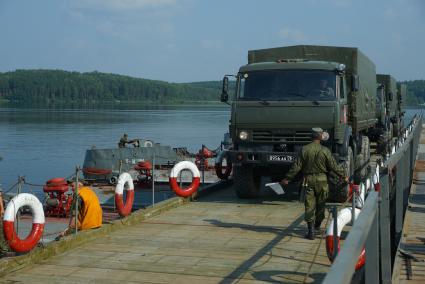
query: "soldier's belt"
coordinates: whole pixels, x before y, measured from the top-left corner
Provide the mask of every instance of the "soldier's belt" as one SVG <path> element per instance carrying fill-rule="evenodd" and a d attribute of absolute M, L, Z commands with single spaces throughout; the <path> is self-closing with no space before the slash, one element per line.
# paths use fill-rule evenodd
<path fill-rule="evenodd" d="M 305 173 L 304 176 L 324 176 L 322 175 L 326 176 L 326 173 Z"/>

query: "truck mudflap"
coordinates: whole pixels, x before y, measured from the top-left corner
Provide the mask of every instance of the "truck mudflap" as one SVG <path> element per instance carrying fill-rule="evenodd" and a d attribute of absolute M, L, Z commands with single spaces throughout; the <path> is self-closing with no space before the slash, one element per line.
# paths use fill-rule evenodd
<path fill-rule="evenodd" d="M 268 165 L 290 165 L 295 162 L 296 158 L 297 158 L 298 154 L 294 152 L 264 152 L 244 151 L 228 150 L 227 156 L 233 164 L 238 165 L 247 164 L 263 166 Z"/>

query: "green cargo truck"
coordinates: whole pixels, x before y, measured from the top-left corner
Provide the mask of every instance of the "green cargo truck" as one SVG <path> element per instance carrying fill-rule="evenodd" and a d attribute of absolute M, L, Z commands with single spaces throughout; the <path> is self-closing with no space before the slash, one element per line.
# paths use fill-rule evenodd
<path fill-rule="evenodd" d="M 376 127 L 370 129 L 368 135 L 371 142 L 377 142 L 377 152 L 383 154 L 390 151 L 392 144 L 393 138 L 398 136 L 399 129 L 400 125 L 396 123 L 398 114 L 397 109 L 398 102 L 396 97 L 397 95 L 397 91 L 396 80 L 391 75 L 377 74 L 377 84 L 376 107 L 377 123 Z"/>
<path fill-rule="evenodd" d="M 377 77 L 377 81 L 382 87 L 384 91 L 386 103 L 386 113 L 388 117 L 389 121 L 390 129 L 393 137 L 398 137 L 402 130 L 401 111 L 399 95 L 399 91 L 397 88 L 397 83 L 394 77 L 390 75 L 378 74 Z"/>
<path fill-rule="evenodd" d="M 338 161 L 344 164 L 348 172 L 351 176 L 357 168 L 361 168 L 370 157 L 368 131 L 377 125 L 376 108 L 376 76 L 375 65 L 358 48 L 303 45 L 248 51 L 248 64 L 241 67 L 236 76 L 236 92 L 234 97 L 228 94 L 228 76 L 224 77 L 221 101 L 226 102 L 231 101 L 231 115 L 229 131 L 233 144 L 227 152 L 227 160 L 233 163 L 234 187 L 239 198 L 255 198 L 259 194 L 261 176 L 268 176 L 275 180 L 281 179 L 294 161 L 302 146 L 310 142 L 310 132 L 312 127 L 321 127 L 329 133 L 329 139 L 322 144 L 330 149 Z"/>
<path fill-rule="evenodd" d="M 398 134 L 400 135 L 401 133 L 404 129 L 404 113 L 405 115 L 404 107 L 405 107 L 404 103 L 407 98 L 407 85 L 405 84 L 398 84 L 397 87 L 397 118 L 400 124 L 400 131 Z"/>

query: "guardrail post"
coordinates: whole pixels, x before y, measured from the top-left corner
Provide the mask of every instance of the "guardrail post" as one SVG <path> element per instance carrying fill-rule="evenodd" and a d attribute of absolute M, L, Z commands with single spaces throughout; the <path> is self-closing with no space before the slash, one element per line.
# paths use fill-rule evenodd
<path fill-rule="evenodd" d="M 415 136 L 414 134 L 413 138 L 410 143 L 410 147 L 409 151 L 410 159 L 409 169 L 410 177 L 410 181 L 412 181 L 413 177 L 413 172 L 415 161 L 414 149 L 415 141 Z"/>
<path fill-rule="evenodd" d="M 337 238 L 338 234 L 337 213 L 337 206 L 333 206 L 332 211 L 332 216 L 334 221 L 333 224 L 333 249 L 333 259 L 335 260 L 338 254 L 338 242 Z"/>
<path fill-rule="evenodd" d="M 353 186 L 352 188 L 351 186 L 352 194 L 352 198 L 351 196 L 352 200 L 351 221 L 351 226 L 353 226 L 355 221 L 355 214 L 356 202 L 357 194 L 356 190 L 357 188 Z"/>
<path fill-rule="evenodd" d="M 409 147 L 404 154 L 405 154 L 405 162 L 404 169 L 408 170 L 409 172 L 409 174 L 405 175 L 405 185 L 404 189 L 405 189 L 404 195 L 403 212 L 407 206 L 410 190 L 410 186 L 411 182 L 410 177 L 412 173 L 411 171 L 410 162 L 411 164 L 410 157 L 410 144 L 409 142 Z"/>
<path fill-rule="evenodd" d="M 380 257 L 379 252 L 379 232 L 378 219 L 379 211 L 377 211 L 373 218 L 373 222 L 366 240 L 365 250 L 366 250 L 365 276 L 365 283 L 367 284 L 371 283 L 376 284 L 374 283 L 379 283 L 379 261 Z"/>
<path fill-rule="evenodd" d="M 380 259 L 381 265 L 381 280 L 383 284 L 391 283 L 391 244 L 390 221 L 390 210 L 389 187 L 389 177 L 387 173 L 380 177 L 381 189 L 380 193 L 381 201 L 379 205 L 379 218 L 380 240 L 380 249 L 381 255 Z"/>
<path fill-rule="evenodd" d="M 399 160 L 396 166 L 396 175 L 395 202 L 395 227 L 396 243 L 398 243 L 400 235 L 401 235 L 403 224 L 403 194 L 404 190 L 403 185 L 404 187 L 403 181 L 402 164 Z"/>
<path fill-rule="evenodd" d="M 78 214 L 79 210 L 78 206 L 79 190 L 79 174 L 80 168 L 78 167 L 76 167 L 75 174 L 76 175 L 75 182 L 75 221 L 75 235 L 79 234 L 78 233 Z"/>

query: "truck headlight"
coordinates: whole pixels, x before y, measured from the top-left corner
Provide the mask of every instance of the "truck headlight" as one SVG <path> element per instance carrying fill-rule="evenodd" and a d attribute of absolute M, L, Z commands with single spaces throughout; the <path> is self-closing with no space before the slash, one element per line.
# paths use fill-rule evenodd
<path fill-rule="evenodd" d="M 243 130 L 244 131 L 240 131 L 239 134 L 239 139 L 242 140 L 247 140 L 248 136 L 248 132 Z"/>

